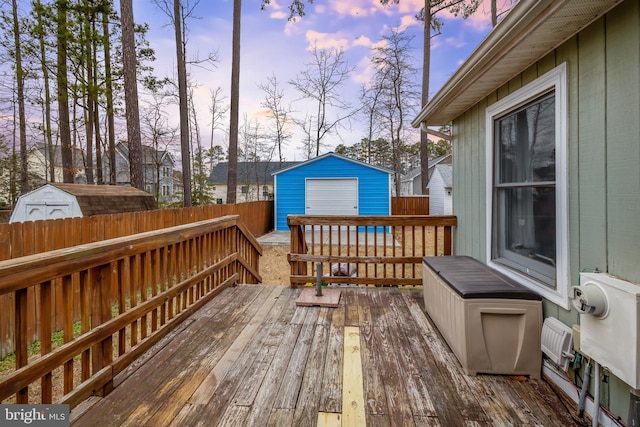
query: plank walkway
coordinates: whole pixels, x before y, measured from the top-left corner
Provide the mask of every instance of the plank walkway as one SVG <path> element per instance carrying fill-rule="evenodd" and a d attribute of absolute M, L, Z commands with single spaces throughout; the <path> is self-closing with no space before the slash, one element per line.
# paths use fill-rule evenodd
<path fill-rule="evenodd" d="M 485 426 L 520 425 L 565 426 L 574 425 L 571 416 L 544 380 L 520 380 L 506 376 L 481 375 L 474 377 L 465 376 L 455 358 L 425 315 L 421 289 L 358 288 L 343 289 L 339 308 L 296 307 L 295 301 L 300 292 L 283 286 L 241 285 L 227 290 L 190 318 L 116 379 L 114 391 L 104 398 L 94 397 L 72 411 L 72 426 L 270 426 L 363 425 L 363 417 L 368 426 Z"/>

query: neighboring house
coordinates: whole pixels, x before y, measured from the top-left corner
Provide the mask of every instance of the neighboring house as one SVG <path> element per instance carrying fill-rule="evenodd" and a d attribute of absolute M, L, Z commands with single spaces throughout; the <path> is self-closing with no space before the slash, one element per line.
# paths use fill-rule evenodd
<path fill-rule="evenodd" d="M 293 214 L 322 215 L 391 215 L 391 187 L 393 171 L 365 163 L 330 152 L 315 158 L 274 172 L 275 190 L 274 213 L 276 230 L 288 230 L 286 215 Z"/>
<path fill-rule="evenodd" d="M 8 205 L 11 199 L 11 195 L 10 188 L 11 187 L 9 169 L 4 161 L 4 159 L 0 159 L 0 209 Z"/>
<path fill-rule="evenodd" d="M 27 164 L 30 175 L 32 175 L 39 185 L 50 181 L 50 172 L 51 157 L 45 144 L 38 143 L 29 149 L 27 156 Z M 74 183 L 86 183 L 85 164 L 85 154 L 82 149 L 73 147 L 72 150 Z M 61 149 L 59 145 L 54 147 L 54 155 L 53 159 L 55 182 L 63 182 L 63 171 Z"/>
<path fill-rule="evenodd" d="M 183 175 L 181 170 L 174 169 L 172 178 L 173 184 L 173 189 L 174 201 L 181 201 L 182 199 L 184 187 L 183 184 Z"/>
<path fill-rule="evenodd" d="M 452 182 L 452 164 L 439 164 L 435 166 L 427 187 L 429 191 L 429 215 L 452 215 L 452 191 L 453 187 Z"/>
<path fill-rule="evenodd" d="M 163 202 L 169 202 L 174 201 L 176 194 L 176 190 L 174 187 L 174 168 L 175 162 L 173 157 L 169 151 L 165 150 L 156 150 L 152 147 L 147 145 L 142 145 L 142 157 L 144 172 L 144 185 L 145 191 L 158 197 L 158 201 Z M 121 142 L 116 145 L 116 185 L 130 185 L 130 168 L 128 144 L 125 142 Z M 109 172 L 109 168 L 106 166 L 105 177 L 108 177 Z"/>
<path fill-rule="evenodd" d="M 270 162 L 266 161 L 246 162 L 239 161 L 237 168 L 237 179 L 236 202 L 245 202 L 263 200 L 272 200 L 274 196 L 274 179 L 272 173 L 280 169 L 301 163 L 299 162 Z M 213 169 L 207 181 L 211 188 L 211 194 L 216 204 L 226 203 L 227 195 L 228 162 L 219 162 Z"/>
<path fill-rule="evenodd" d="M 418 167 L 401 176 L 401 180 L 400 195 L 403 196 L 419 195 L 426 194 L 421 189 L 422 181 L 421 168 Z M 451 164 L 451 153 L 446 155 L 429 160 L 428 169 L 429 179 L 430 179 L 436 165 L 441 164 Z"/>
<path fill-rule="evenodd" d="M 630 425 L 638 425 L 640 397 L 629 389 L 640 389 L 640 316 L 638 312 L 640 293 L 640 225 L 640 3 L 636 0 L 609 0 L 591 1 L 565 0 L 519 1 L 411 123 L 416 127 L 453 124 L 453 212 L 458 217 L 454 245 L 456 255 L 470 255 L 544 296 L 544 316 L 559 319 L 570 334 L 572 325 L 580 323 L 579 351 L 596 365 L 589 392 L 596 398 L 602 388 L 607 396 L 599 401 L 621 419 L 636 414 Z M 579 313 L 591 298 L 580 301 L 573 287 L 585 283 L 585 271 L 596 271 L 592 292 L 602 289 L 611 307 L 602 317 Z M 542 371 L 576 400 L 578 394 L 566 378 L 582 378 L 583 362 L 568 376 L 546 358 Z M 615 425 L 601 410 L 599 420 L 604 425 Z M 606 368 L 606 376 L 597 375 L 600 364 Z M 597 407 L 587 400 L 587 408 L 593 413 Z"/>
<path fill-rule="evenodd" d="M 10 223 L 17 222 L 80 217 L 116 213 L 141 211 L 157 209 L 157 205 L 154 197 L 146 192 L 131 187 L 103 185 L 96 185 L 61 183 L 46 184 L 19 197 L 10 219 Z"/>

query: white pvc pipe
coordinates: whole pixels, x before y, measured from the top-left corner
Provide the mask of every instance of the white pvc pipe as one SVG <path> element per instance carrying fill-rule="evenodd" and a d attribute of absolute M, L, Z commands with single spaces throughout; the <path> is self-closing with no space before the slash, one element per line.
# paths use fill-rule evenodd
<path fill-rule="evenodd" d="M 600 366 L 598 362 L 594 361 L 594 395 L 593 397 L 594 401 L 594 409 L 592 417 L 592 427 L 598 427 L 599 423 L 600 396 Z"/>

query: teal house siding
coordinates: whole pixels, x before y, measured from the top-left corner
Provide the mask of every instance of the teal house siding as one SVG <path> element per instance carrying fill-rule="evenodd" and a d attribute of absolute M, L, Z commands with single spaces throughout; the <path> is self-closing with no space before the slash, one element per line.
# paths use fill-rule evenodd
<path fill-rule="evenodd" d="M 487 159 L 492 158 L 493 153 L 487 153 L 487 109 L 557 67 L 566 67 L 566 120 L 568 241 L 564 242 L 568 248 L 569 283 L 561 284 L 568 287 L 579 285 L 579 273 L 596 269 L 634 284 L 640 284 L 640 227 L 637 222 L 640 217 L 640 1 L 626 0 L 619 3 L 611 2 L 604 14 L 573 33 L 559 38 L 557 44 L 519 69 L 498 58 L 491 71 L 481 71 L 477 81 L 467 82 L 466 89 L 448 97 L 454 91 L 452 82 L 445 84 L 441 97 L 437 94 L 413 123 L 434 126 L 448 123 L 452 124 L 453 168 L 453 213 L 458 218 L 454 238 L 455 255 L 468 255 L 485 262 L 489 259 L 490 234 L 487 229 L 487 175 Z M 600 383 L 601 404 L 624 421 L 629 413 L 629 386 L 611 374 L 607 383 Z M 568 326 L 579 323 L 578 313 L 568 302 L 562 306 L 549 300 L 544 300 L 544 317 L 556 317 Z M 478 89 L 485 74 L 495 74 L 503 71 L 509 77 L 484 92 Z M 465 96 L 476 97 L 466 106 L 447 114 L 448 102 Z M 533 43 L 526 45 L 526 40 L 512 50 L 535 47 Z M 494 46 L 498 46 L 507 38 L 496 39 Z M 547 23 L 559 16 L 548 16 Z M 533 24 L 527 31 L 535 32 Z M 460 69 L 468 72 L 464 63 Z M 582 370 L 575 374 L 581 378 Z"/>
<path fill-rule="evenodd" d="M 329 153 L 274 173 L 274 186 L 275 230 L 288 230 L 287 215 L 294 214 L 305 214 L 306 188 L 306 180 L 310 178 L 357 178 L 358 215 L 390 215 L 390 204 L 391 190 L 390 179 L 392 171 L 355 160 L 333 153 Z"/>

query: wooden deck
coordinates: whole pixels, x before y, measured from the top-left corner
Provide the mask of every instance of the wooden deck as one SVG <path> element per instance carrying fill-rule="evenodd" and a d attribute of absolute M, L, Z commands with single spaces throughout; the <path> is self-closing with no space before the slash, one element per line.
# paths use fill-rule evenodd
<path fill-rule="evenodd" d="M 292 426 L 341 425 L 394 426 L 473 426 L 524 425 L 562 426 L 574 425 L 571 416 L 544 380 L 526 380 L 502 376 L 481 375 L 473 377 L 463 375 L 459 364 L 425 315 L 421 289 L 373 288 L 343 289 L 339 308 L 296 307 L 295 301 L 301 290 L 281 286 L 242 285 L 226 290 L 186 321 L 114 380 L 115 389 L 105 398 L 93 397 L 72 411 L 72 426 L 110 425 L 144 426 Z"/>

